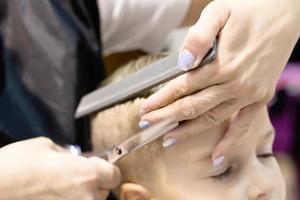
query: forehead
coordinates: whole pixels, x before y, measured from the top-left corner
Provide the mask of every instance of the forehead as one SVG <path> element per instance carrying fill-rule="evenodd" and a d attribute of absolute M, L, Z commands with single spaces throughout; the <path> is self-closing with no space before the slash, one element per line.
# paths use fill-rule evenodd
<path fill-rule="evenodd" d="M 176 153 L 180 156 L 188 157 L 192 157 L 194 155 L 198 157 L 209 159 L 215 147 L 218 143 L 223 137 L 229 125 L 229 121 L 218 126 L 214 127 L 201 133 L 197 131 L 197 126 L 201 127 L 201 124 L 194 125 L 192 130 L 188 129 L 184 129 L 184 127 L 179 129 L 181 132 L 180 134 L 189 134 L 193 136 L 187 138 L 182 141 L 178 142 L 172 149 L 168 150 L 167 149 L 168 153 L 174 154 Z M 268 116 L 267 110 L 264 108 L 258 112 L 255 118 L 252 122 L 248 133 L 244 134 L 243 138 L 239 140 L 238 144 L 235 146 L 243 146 L 248 144 L 253 147 L 255 147 L 257 143 L 267 137 L 271 134 L 273 134 L 273 129 Z"/>

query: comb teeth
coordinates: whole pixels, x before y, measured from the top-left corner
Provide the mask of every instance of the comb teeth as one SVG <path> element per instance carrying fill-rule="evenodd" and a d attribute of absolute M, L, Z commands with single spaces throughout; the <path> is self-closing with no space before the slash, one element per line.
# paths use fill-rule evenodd
<path fill-rule="evenodd" d="M 142 91 L 158 85 L 186 72 L 180 70 L 177 66 L 178 55 L 171 55 L 156 62 L 140 70 L 117 82 L 104 87 L 100 88 L 93 92 L 83 97 L 77 109 L 75 114 L 75 118 L 79 118 L 93 112 L 101 110 L 111 106 L 129 99 Z"/>
<path fill-rule="evenodd" d="M 166 57 L 144 68 L 113 84 L 98 89 L 82 98 L 77 109 L 75 113 L 75 118 L 79 118 L 92 113 L 106 108 L 129 99 L 142 91 L 158 85 L 162 83 L 166 82 L 186 72 L 181 70 L 177 66 L 178 59 L 178 55 L 174 54 Z M 216 57 L 217 49 L 217 40 L 214 41 L 213 47 L 207 54 L 201 62 L 200 66 L 204 65 L 212 61 Z"/>

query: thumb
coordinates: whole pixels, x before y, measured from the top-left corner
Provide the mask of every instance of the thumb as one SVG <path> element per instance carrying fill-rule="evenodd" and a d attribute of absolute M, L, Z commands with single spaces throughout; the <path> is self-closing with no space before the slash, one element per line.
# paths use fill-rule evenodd
<path fill-rule="evenodd" d="M 87 158 L 95 165 L 97 171 L 98 177 L 98 188 L 101 189 L 112 189 L 116 187 L 117 187 L 120 182 L 121 178 L 120 170 L 115 166 L 111 164 L 104 160 L 97 157 L 89 157 L 91 158 Z"/>
<path fill-rule="evenodd" d="M 214 1 L 209 4 L 206 7 L 202 12 L 200 17 L 197 23 L 189 29 L 181 48 L 179 55 L 178 66 L 181 69 L 185 71 L 189 70 L 198 66 L 205 55 L 213 45 L 213 43 L 216 38 L 218 34 L 225 25 L 230 15 L 230 10 L 228 5 L 223 1 Z"/>

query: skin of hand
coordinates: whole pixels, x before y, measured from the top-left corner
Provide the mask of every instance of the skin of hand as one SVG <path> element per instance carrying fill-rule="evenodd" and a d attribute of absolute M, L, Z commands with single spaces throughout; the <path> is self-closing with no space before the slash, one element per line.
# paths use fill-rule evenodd
<path fill-rule="evenodd" d="M 11 144 L 0 149 L 0 175 L 1 179 L 0 190 L 0 200 L 19 200 L 23 199 L 40 200 L 48 199 L 57 200 L 63 199 L 68 200 L 82 199 L 83 200 L 103 200 L 107 198 L 109 190 L 117 186 L 120 180 L 120 173 L 119 169 L 103 160 L 94 157 L 86 158 L 79 156 L 74 156 L 70 154 L 63 148 L 53 143 L 50 139 L 44 138 L 37 138 Z"/>
<path fill-rule="evenodd" d="M 294 0 L 253 0 L 249 1 L 241 0 L 217 0 L 212 2 L 203 10 L 197 23 L 191 27 L 183 43 L 179 56 L 178 66 L 184 70 L 193 70 L 172 80 L 158 92 L 149 97 L 143 104 L 140 111 L 142 116 L 139 127 L 143 128 L 163 119 L 172 117 L 178 121 L 193 120 L 188 124 L 202 124 L 200 132 L 217 125 L 227 119 L 234 113 L 238 113 L 226 132 L 224 137 L 217 146 L 212 156 L 213 161 L 223 156 L 236 143 L 240 136 L 246 133 L 258 110 L 270 100 L 274 94 L 278 79 L 300 35 L 299 19 L 300 15 L 300 1 Z M 214 61 L 200 68 L 194 69 L 211 47 L 215 38 L 218 38 L 218 54 Z M 165 135 L 164 140 L 164 146 L 168 147 L 185 138 L 185 135 L 176 132 Z"/>

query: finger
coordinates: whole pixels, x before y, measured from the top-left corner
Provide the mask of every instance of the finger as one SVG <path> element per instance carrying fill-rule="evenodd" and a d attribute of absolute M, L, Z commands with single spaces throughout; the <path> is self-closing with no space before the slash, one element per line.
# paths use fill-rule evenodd
<path fill-rule="evenodd" d="M 97 196 L 98 196 L 97 200 L 106 200 L 109 194 L 109 190 L 98 190 L 97 193 L 98 193 Z"/>
<path fill-rule="evenodd" d="M 119 183 L 121 179 L 121 177 L 120 170 L 115 166 L 111 164 L 104 160 L 97 157 L 89 157 L 91 158 L 87 158 L 95 165 L 95 169 L 97 170 L 98 178 L 97 184 L 99 189 L 112 189 L 116 187 Z"/>
<path fill-rule="evenodd" d="M 92 191 L 91 191 L 90 195 L 92 196 L 88 198 L 88 197 L 85 199 L 98 200 L 106 200 L 109 194 L 109 190 L 102 190 L 96 189 Z"/>
<path fill-rule="evenodd" d="M 64 146 L 64 148 L 61 147 L 60 151 L 64 151 L 63 150 L 66 152 L 72 154 L 70 155 L 78 156 L 82 156 L 82 151 L 80 146 L 78 145 L 70 145 L 68 144 Z"/>
<path fill-rule="evenodd" d="M 226 23 L 230 15 L 230 11 L 229 7 L 225 1 L 213 1 L 203 10 L 200 17 L 198 21 L 195 25 L 191 27 L 185 39 L 181 48 L 182 49 L 179 56 L 178 66 L 183 70 L 188 70 L 192 68 L 197 67 L 205 55 L 212 46 L 215 39 L 220 31 Z"/>
<path fill-rule="evenodd" d="M 143 102 L 141 106 L 141 114 L 144 114 L 153 110 L 161 108 L 172 103 L 178 99 L 191 94 L 197 91 L 199 91 L 212 85 L 219 84 L 226 80 L 226 76 L 217 76 L 219 67 L 216 65 L 211 63 L 206 66 L 182 75 L 172 80 L 166 85 L 157 92 L 152 95 Z"/>
<path fill-rule="evenodd" d="M 218 144 L 215 149 L 212 155 L 212 159 L 213 161 L 225 155 L 226 153 L 237 141 L 240 138 L 248 132 L 251 124 L 256 115 L 263 105 L 256 103 L 255 103 L 245 107 L 241 110 L 239 112 L 231 123 L 223 138 Z"/>
<path fill-rule="evenodd" d="M 33 140 L 37 143 L 36 144 L 40 145 L 44 147 L 47 147 L 56 152 L 65 153 L 67 153 L 66 149 L 63 148 L 59 145 L 55 143 L 50 139 L 45 137 L 39 137 Z"/>
<path fill-rule="evenodd" d="M 29 140 L 26 141 L 28 142 L 32 141 L 33 142 L 37 145 L 40 145 L 44 147 L 48 147 L 53 148 L 56 144 L 50 139 L 46 137 L 39 137 Z"/>
<path fill-rule="evenodd" d="M 182 98 L 171 104 L 163 108 L 151 112 L 146 114 L 141 118 L 141 123 L 146 121 L 151 124 L 164 119 L 172 117 L 174 120 L 179 121 L 187 120 L 196 118 L 207 111 L 236 95 L 231 93 L 229 85 L 215 85 L 201 91 L 195 94 Z"/>
<path fill-rule="evenodd" d="M 225 102 L 224 102 L 208 111 L 199 117 L 193 120 L 184 122 L 183 125 L 172 131 L 164 136 L 164 141 L 163 146 L 165 147 L 169 147 L 174 144 L 178 142 L 183 141 L 189 138 L 196 136 L 213 127 L 219 125 L 223 122 L 231 117 L 233 113 L 234 113 L 242 107 L 242 105 L 241 104 L 236 102 L 236 100 L 229 100 Z"/>
<path fill-rule="evenodd" d="M 98 154 L 93 151 L 89 151 L 87 152 L 83 152 L 82 155 L 83 157 L 88 158 L 97 156 Z"/>
<path fill-rule="evenodd" d="M 197 66 L 202 59 L 205 54 L 211 47 L 219 31 L 225 24 L 229 16 L 229 12 L 227 6 L 222 4 L 218 2 L 211 2 L 203 11 L 199 20 L 196 25 L 192 27 L 186 37 L 182 47 L 183 51 L 181 52 L 191 52 L 192 56 L 196 55 L 198 61 L 196 61 L 195 66 Z M 195 72 L 186 74 L 175 80 L 162 90 L 156 94 L 152 95 L 151 97 L 144 101 L 141 107 L 141 115 L 152 110 L 160 108 L 174 101 L 183 96 L 187 95 L 204 88 L 214 83 L 213 80 L 208 79 L 216 73 L 217 68 L 208 65 L 202 68 L 198 73 Z M 181 53 L 179 60 L 178 66 L 183 66 L 184 64 L 184 53 Z M 193 64 L 196 59 L 192 59 Z"/>

